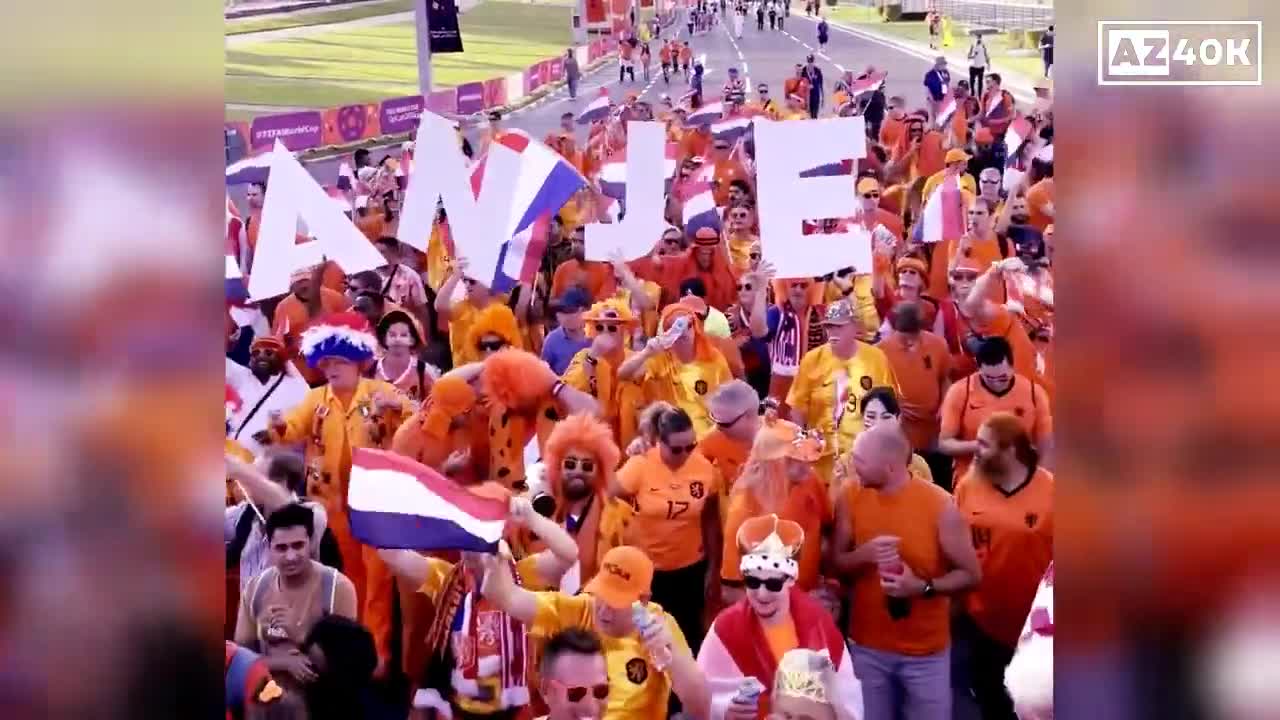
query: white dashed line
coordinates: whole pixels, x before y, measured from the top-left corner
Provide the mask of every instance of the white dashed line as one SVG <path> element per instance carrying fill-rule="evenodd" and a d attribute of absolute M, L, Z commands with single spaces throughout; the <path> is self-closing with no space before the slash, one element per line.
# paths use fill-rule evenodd
<path fill-rule="evenodd" d="M 749 72 L 749 68 L 748 63 L 744 61 L 742 67 L 743 72 L 745 73 Z"/>

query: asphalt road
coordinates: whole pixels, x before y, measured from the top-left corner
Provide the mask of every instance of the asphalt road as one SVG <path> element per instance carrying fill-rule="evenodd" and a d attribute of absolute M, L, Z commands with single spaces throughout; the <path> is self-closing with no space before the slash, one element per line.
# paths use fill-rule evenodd
<path fill-rule="evenodd" d="M 816 23 L 795 10 L 781 31 L 757 30 L 752 15 L 739 42 L 732 37 L 731 24 L 720 23 L 709 32 L 693 36 L 692 43 L 694 56 L 702 58 L 706 73 L 704 81 L 706 96 L 717 97 L 729 66 L 737 67 L 747 80 L 753 97 L 756 83 L 767 82 L 774 95 L 779 97 L 785 78 L 793 74 L 795 64 L 804 62 L 806 54 L 813 53 L 824 72 L 827 102 L 834 83 L 846 68 L 858 74 L 869 65 L 888 72 L 886 95 L 900 94 L 907 98 L 909 106 L 922 106 L 926 95 L 921 82 L 931 63 L 926 59 L 832 26 L 826 51 L 817 50 Z M 669 85 L 663 82 L 655 65 L 650 82 L 618 83 L 617 64 L 610 63 L 582 79 L 576 100 L 570 100 L 564 88 L 532 105 L 509 114 L 504 123 L 507 127 L 521 128 L 539 139 L 557 127 L 561 113 L 581 111 L 605 87 L 617 101 L 630 91 L 640 92 L 642 99 L 656 103 L 664 92 L 676 100 L 689 91 L 684 79 L 673 76 Z M 308 168 L 321 184 L 330 185 L 336 182 L 339 158 L 308 162 Z M 664 30 L 664 39 L 675 31 L 682 40 L 687 38 L 686 26 L 678 24 Z M 399 147 L 372 150 L 375 159 L 385 154 L 398 155 Z"/>

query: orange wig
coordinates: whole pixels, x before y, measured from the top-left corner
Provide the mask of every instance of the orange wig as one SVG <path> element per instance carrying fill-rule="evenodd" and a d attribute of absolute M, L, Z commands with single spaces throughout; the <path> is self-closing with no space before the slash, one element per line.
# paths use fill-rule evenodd
<path fill-rule="evenodd" d="M 608 425 L 589 415 L 577 413 L 557 423 L 547 440 L 543 458 L 548 485 L 556 499 L 556 521 L 561 522 L 568 506 L 562 494 L 562 461 L 570 449 L 586 450 L 600 464 L 601 470 L 594 479 L 593 488 L 596 492 L 602 491 L 612 483 L 615 471 L 620 462 L 621 454 L 613 439 L 612 431 Z"/>
<path fill-rule="evenodd" d="M 549 399 L 549 393 L 556 380 L 556 376 L 549 366 L 537 356 L 523 350 L 512 347 L 503 349 L 485 359 L 481 379 L 482 391 L 489 401 L 505 409 L 524 410 Z"/>
<path fill-rule="evenodd" d="M 497 335 L 513 348 L 523 348 L 522 338 L 517 320 L 512 310 L 504 304 L 494 302 L 478 312 L 470 329 L 467 340 L 468 347 L 474 349 L 482 337 L 487 334 Z"/>

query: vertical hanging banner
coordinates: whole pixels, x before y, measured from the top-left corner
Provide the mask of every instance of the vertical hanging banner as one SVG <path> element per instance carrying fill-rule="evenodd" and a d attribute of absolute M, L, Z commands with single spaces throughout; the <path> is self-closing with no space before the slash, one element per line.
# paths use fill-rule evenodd
<path fill-rule="evenodd" d="M 607 25 L 608 21 L 608 14 L 606 6 L 607 0 L 586 0 L 586 19 L 589 26 L 600 26 Z"/>
<path fill-rule="evenodd" d="M 428 3 L 429 48 L 432 53 L 460 53 L 464 51 L 458 21 L 458 10 L 455 0 L 418 0 Z"/>

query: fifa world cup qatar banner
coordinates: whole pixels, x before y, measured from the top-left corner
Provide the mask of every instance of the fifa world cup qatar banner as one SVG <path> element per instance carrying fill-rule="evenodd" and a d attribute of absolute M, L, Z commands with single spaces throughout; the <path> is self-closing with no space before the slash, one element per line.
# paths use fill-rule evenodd
<path fill-rule="evenodd" d="M 299 112 L 260 116 L 253 119 L 250 128 L 250 146 L 254 151 L 272 147 L 277 139 L 281 141 L 286 149 L 293 151 L 304 150 L 321 145 L 323 138 L 323 117 L 320 111 L 305 111 Z"/>
<path fill-rule="evenodd" d="M 418 120 L 426 105 L 424 97 L 419 95 L 389 99 L 382 102 L 380 108 L 380 123 L 383 134 L 395 134 L 409 132 L 416 128 Z"/>

